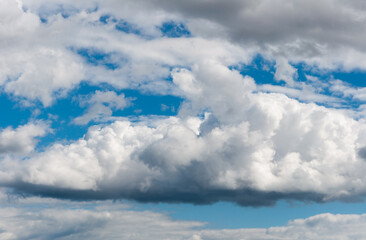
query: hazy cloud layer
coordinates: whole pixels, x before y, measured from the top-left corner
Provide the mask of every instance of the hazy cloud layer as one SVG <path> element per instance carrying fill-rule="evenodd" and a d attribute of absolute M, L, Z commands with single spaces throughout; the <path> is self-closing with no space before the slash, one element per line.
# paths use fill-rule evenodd
<path fill-rule="evenodd" d="M 165 240 L 237 240 L 241 239 L 256 240 L 261 239 L 265 240 L 274 239 L 323 239 L 328 240 L 361 239 L 365 238 L 366 215 L 344 215 L 322 214 L 303 219 L 290 220 L 286 225 L 267 228 L 215 229 L 209 229 L 205 223 L 193 221 L 184 221 L 174 220 L 166 214 L 150 211 L 132 210 L 130 205 L 108 202 L 78 202 L 58 201 L 50 199 L 28 198 L 9 198 L 1 192 L 0 225 L 0 238 L 6 240 L 26 240 L 30 239 L 45 240 L 52 239 L 87 240 L 101 239 L 110 240 L 114 239 L 143 240 L 148 239 Z"/>

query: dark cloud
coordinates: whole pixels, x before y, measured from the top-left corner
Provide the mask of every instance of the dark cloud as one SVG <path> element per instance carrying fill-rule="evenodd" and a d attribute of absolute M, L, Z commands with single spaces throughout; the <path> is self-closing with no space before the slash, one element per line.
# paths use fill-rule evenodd
<path fill-rule="evenodd" d="M 358 155 L 365 160 L 366 160 L 366 147 L 362 147 L 364 148 L 360 148 L 358 152 Z"/>
<path fill-rule="evenodd" d="M 284 193 L 271 191 L 267 192 L 248 189 L 229 190 L 225 189 L 201 189 L 197 187 L 192 187 L 192 185 L 183 185 L 178 188 L 154 188 L 147 191 L 129 190 L 114 188 L 99 190 L 78 190 L 52 187 L 45 185 L 41 185 L 19 182 L 8 185 L 12 190 L 12 194 L 23 196 L 34 196 L 47 197 L 77 201 L 110 200 L 126 199 L 146 203 L 157 203 L 161 202 L 170 203 L 188 203 L 200 205 L 211 204 L 222 201 L 235 203 L 242 206 L 251 206 L 255 207 L 268 206 L 274 206 L 278 200 L 294 200 L 320 202 L 325 202 L 324 195 L 310 192 L 300 192 Z"/>

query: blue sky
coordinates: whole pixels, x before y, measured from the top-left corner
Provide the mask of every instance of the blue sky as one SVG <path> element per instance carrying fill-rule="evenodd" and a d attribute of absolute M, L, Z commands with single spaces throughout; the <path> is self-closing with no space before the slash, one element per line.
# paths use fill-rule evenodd
<path fill-rule="evenodd" d="M 2 51 L 0 58 L 0 210 L 0 239 L 169 239 L 194 240 L 233 239 L 360 239 L 365 238 L 366 148 L 366 66 L 365 37 L 366 5 L 360 2 L 328 1 L 248 1 L 244 0 L 174 1 L 88 1 L 0 0 L 0 47 Z"/>

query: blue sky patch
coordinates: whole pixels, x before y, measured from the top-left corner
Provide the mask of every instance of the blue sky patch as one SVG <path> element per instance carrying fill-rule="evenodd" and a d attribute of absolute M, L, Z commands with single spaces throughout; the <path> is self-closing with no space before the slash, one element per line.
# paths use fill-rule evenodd
<path fill-rule="evenodd" d="M 133 24 L 126 21 L 122 19 L 116 22 L 115 28 L 119 31 L 121 31 L 128 34 L 134 34 L 138 35 L 142 33 L 141 32 L 139 28 Z"/>
<path fill-rule="evenodd" d="M 81 56 L 89 63 L 95 66 L 100 65 L 104 66 L 109 69 L 113 70 L 119 68 L 121 63 L 121 62 L 116 63 L 118 62 L 113 61 L 111 57 L 113 55 L 110 53 L 105 53 L 96 49 L 80 48 L 82 49 L 77 49 L 76 52 Z"/>
<path fill-rule="evenodd" d="M 192 36 L 191 35 L 191 34 L 187 27 L 182 23 L 177 23 L 173 21 L 167 21 L 169 22 L 164 22 L 160 28 L 159 26 L 160 31 L 162 32 L 163 36 L 171 38 L 188 37 Z"/>

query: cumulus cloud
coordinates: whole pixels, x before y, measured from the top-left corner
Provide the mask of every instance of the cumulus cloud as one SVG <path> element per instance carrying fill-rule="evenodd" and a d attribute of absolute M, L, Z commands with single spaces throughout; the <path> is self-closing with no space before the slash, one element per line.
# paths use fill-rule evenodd
<path fill-rule="evenodd" d="M 52 30 L 48 29 L 42 25 L 38 16 L 32 13 L 23 11 L 21 1 L 15 1 L 1 0 L 1 12 L 2 20 L 0 26 L 2 39 L 0 46 L 2 53 L 0 60 L 0 65 L 1 69 L 0 76 L 0 83 L 7 93 L 11 93 L 16 96 L 32 100 L 39 99 L 46 107 L 53 102 L 52 93 L 56 91 L 58 95 L 63 95 L 65 89 L 71 88 L 83 78 L 83 73 L 80 59 L 72 54 L 66 51 L 56 43 L 56 29 Z"/>
<path fill-rule="evenodd" d="M 361 150 L 366 146 L 365 123 L 361 120 L 356 120 L 337 110 L 318 106 L 312 103 L 305 104 L 280 94 L 262 92 L 277 92 L 309 102 L 338 102 L 333 98 L 324 96 L 309 83 L 301 86 L 296 81 L 296 70 L 290 63 L 302 61 L 322 68 L 365 69 L 365 29 L 364 8 L 358 4 L 339 0 L 296 2 L 272 1 L 146 1 L 77 1 L 63 0 L 56 3 L 42 0 L 20 1 L 2 0 L 0 31 L 2 35 L 0 65 L 0 85 L 5 92 L 29 101 L 39 101 L 46 107 L 83 81 L 96 85 L 106 83 L 114 89 L 130 88 L 157 94 L 178 95 L 184 99 L 177 116 L 162 120 L 118 121 L 109 125 L 91 127 L 85 137 L 67 144 L 57 143 L 25 159 L 3 157 L 0 169 L 0 183 L 21 192 L 64 198 L 83 199 L 127 198 L 142 201 L 209 203 L 217 201 L 231 201 L 244 205 L 269 205 L 280 199 L 293 199 L 323 201 L 362 197 L 365 193 L 364 178 L 365 160 Z M 112 117 L 112 110 L 127 108 L 128 102 L 124 96 L 111 91 L 97 93 L 84 101 L 88 106 L 85 113 L 74 120 L 77 125 Z M 257 86 L 251 76 L 243 76 L 232 67 L 240 63 L 248 64 L 256 53 L 276 61 L 274 78 L 287 83 L 287 87 Z M 44 135 L 44 130 L 29 126 L 28 130 L 7 128 L 0 133 L 0 152 L 5 153 L 30 153 L 35 146 L 35 137 Z M 181 38 L 168 38 L 158 28 L 169 19 L 185 25 L 192 34 Z M 339 84 L 333 87 L 333 91 L 362 100 L 363 89 L 351 89 Z"/>
<path fill-rule="evenodd" d="M 191 66 L 205 59 L 212 59 L 220 62 L 227 66 L 239 63 L 248 63 L 253 55 L 258 53 L 277 62 L 275 78 L 293 85 L 296 71 L 288 62 L 305 62 L 323 68 L 364 69 L 364 20 L 363 16 L 365 9 L 355 2 L 349 3 L 340 0 L 296 2 L 289 4 L 282 1 L 240 1 L 234 0 L 223 3 L 216 1 L 187 1 L 183 4 L 179 1 L 126 1 L 122 4 L 117 1 L 75 1 L 63 0 L 56 3 L 42 0 L 18 1 L 2 0 L 3 19 L 1 28 L 3 40 L 0 44 L 2 50 L 0 81 L 6 92 L 31 101 L 38 100 L 45 106 L 49 106 L 58 98 L 66 95 L 68 91 L 84 80 L 96 84 L 106 82 L 117 88 L 136 88 L 162 94 L 177 94 L 176 89 L 169 81 L 163 81 L 170 75 L 170 69 L 176 66 Z M 168 38 L 163 36 L 158 27 L 169 21 L 184 23 L 192 33 L 192 37 Z M 80 49 L 107 56 L 109 62 L 90 63 L 80 53 Z M 135 27 L 137 31 L 122 31 L 117 28 L 120 21 Z"/>
<path fill-rule="evenodd" d="M 140 10 L 131 2 L 134 7 L 133 14 L 127 14 L 130 10 L 125 4 L 123 8 L 126 16 L 117 15 L 111 17 L 117 20 L 102 22 L 100 18 L 110 15 L 101 6 L 99 10 L 91 11 L 98 4 L 81 1 L 80 3 L 70 2 L 50 3 L 31 1 L 23 4 L 19 1 L 2 0 L 2 19 L 0 27 L 2 38 L 0 45 L 2 52 L 0 60 L 0 84 L 7 93 L 31 101 L 39 101 L 46 107 L 52 105 L 57 98 L 64 97 L 70 89 L 75 88 L 82 80 L 94 84 L 107 83 L 118 89 L 125 88 L 137 88 L 160 94 L 176 94 L 174 87 L 169 81 L 163 81 L 170 75 L 170 68 L 177 65 L 188 66 L 202 59 L 209 58 L 220 60 L 226 64 L 232 64 L 242 61 L 247 63 L 252 53 L 226 41 L 221 41 L 199 38 L 167 38 L 148 30 L 144 33 L 139 34 L 118 30 L 118 21 L 127 21 L 136 24 L 138 28 L 144 28 L 143 22 L 151 24 L 150 28 L 157 32 L 159 25 L 163 23 L 163 19 L 175 19 L 167 15 L 158 21 L 146 20 L 147 9 L 141 8 L 141 14 L 137 14 Z M 92 56 L 104 56 L 105 60 L 91 62 Z M 113 4 L 109 2 L 102 5 L 107 6 L 112 5 L 107 9 L 113 9 Z M 134 18 L 144 16 L 143 21 Z"/>
<path fill-rule="evenodd" d="M 243 205 L 270 205 L 281 199 L 293 199 L 319 201 L 354 199 L 363 196 L 366 190 L 364 184 L 366 163 L 358 151 L 366 145 L 366 125 L 361 121 L 357 121 L 338 110 L 325 108 L 312 103 L 306 104 L 279 94 L 257 92 L 253 79 L 242 76 L 237 72 L 215 62 L 208 61 L 196 65 L 191 69 L 175 69 L 173 76 L 173 81 L 187 98 L 177 117 L 137 122 L 119 121 L 103 127 L 97 126 L 91 127 L 85 137 L 69 144 L 55 144 L 44 151 L 22 161 L 13 160 L 13 164 L 2 165 L 0 182 L 4 186 L 10 186 L 18 191 L 62 198 L 79 199 L 112 199 L 123 198 L 154 202 L 158 201 L 173 202 L 208 203 L 219 201 L 231 201 Z M 206 118 L 195 117 L 206 112 Z"/>
<path fill-rule="evenodd" d="M 29 153 L 33 151 L 38 141 L 36 137 L 41 137 L 45 135 L 49 130 L 48 125 L 43 122 L 31 122 L 25 125 L 19 126 L 15 129 L 8 127 L 4 129 L 0 130 L 0 154 L 25 154 Z"/>

